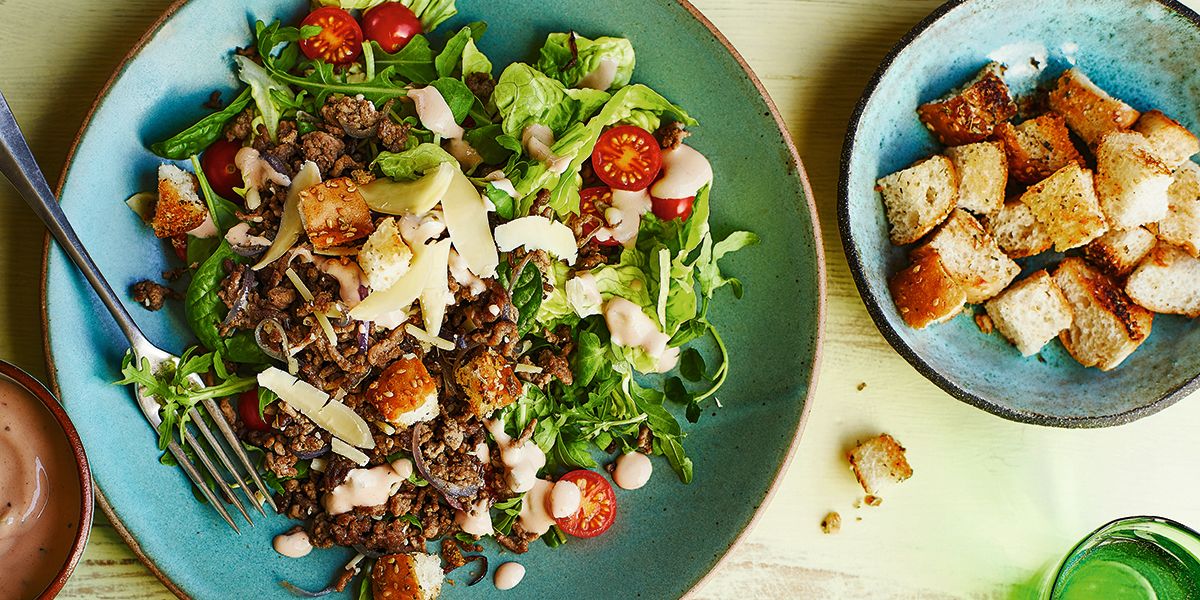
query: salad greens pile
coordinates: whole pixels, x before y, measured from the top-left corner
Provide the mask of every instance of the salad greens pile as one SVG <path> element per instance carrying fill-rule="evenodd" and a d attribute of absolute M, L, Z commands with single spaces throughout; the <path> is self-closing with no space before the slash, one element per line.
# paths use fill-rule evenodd
<path fill-rule="evenodd" d="M 590 39 L 570 32 L 550 33 L 533 64 L 513 63 L 499 72 L 484 51 L 485 23 L 472 23 L 451 33 L 437 51 L 427 35 L 417 35 L 398 51 L 387 53 L 376 41 L 365 42 L 361 59 L 344 68 L 304 57 L 297 42 L 320 33 L 320 29 L 259 22 L 254 27 L 256 58 L 235 55 L 237 75 L 246 86 L 229 105 L 169 139 L 152 145 L 150 150 L 167 160 L 192 159 L 220 137 L 224 125 L 250 105 L 272 138 L 282 121 L 294 121 L 301 134 L 315 129 L 314 118 L 330 96 L 363 96 L 398 122 L 412 126 L 406 146 L 398 153 L 374 148 L 372 170 L 398 181 L 414 181 L 444 163 L 459 164 L 442 146 L 441 136 L 423 128 L 410 103 L 399 102 L 413 87 L 436 87 L 487 168 L 466 171 L 504 221 L 529 215 L 540 190 L 549 190 L 549 208 L 564 222 L 581 212 L 582 174 L 602 133 L 613 126 L 631 124 L 653 132 L 666 122 L 696 127 L 696 119 L 646 85 L 631 83 L 637 59 L 629 40 L 609 37 Z M 551 470 L 597 466 L 592 447 L 608 452 L 636 449 L 643 424 L 653 433 L 653 452 L 665 456 L 683 483 L 693 480 L 693 465 L 685 450 L 686 433 L 672 410 L 673 406 L 695 424 L 727 377 L 730 362 L 722 339 L 707 313 L 719 290 L 727 286 L 740 299 L 743 284 L 723 273 L 718 263 L 731 253 L 758 242 L 756 235 L 740 231 L 718 240 L 709 229 L 711 183 L 698 192 L 690 219 L 665 221 L 649 213 L 643 214 L 636 242 L 620 250 L 618 259 L 590 270 L 604 302 L 619 297 L 639 305 L 670 338 L 669 346 L 682 351 L 677 375 L 643 377 L 656 372 L 655 359 L 641 349 L 613 344 L 600 307 L 572 287 L 572 268 L 558 261 L 544 279 L 537 267 L 502 257 L 498 279 L 509 288 L 520 315 L 518 326 L 531 354 L 551 345 L 548 333 L 566 327 L 575 341 L 571 385 L 555 380 L 543 390 L 527 384 L 522 398 L 499 415 L 514 436 L 536 418 L 533 440 L 549 456 Z M 211 365 L 222 382 L 205 396 L 224 395 L 251 387 L 252 379 L 231 376 L 223 360 L 258 367 L 269 362 L 248 331 L 222 337 L 218 330 L 227 310 L 215 292 L 224 277 L 223 263 L 246 261 L 220 240 L 189 240 L 188 261 L 196 266 L 186 300 L 188 321 L 198 338 L 213 354 L 187 357 L 169 383 L 126 361 L 123 382 L 151 386 L 164 402 L 164 430 L 183 426 L 195 396 L 177 378 Z M 522 133 L 531 125 L 547 126 L 555 138 L 549 150 L 569 166 L 562 171 L 528 155 L 522 143 Z M 456 13 L 453 0 L 404 0 L 429 32 Z M 235 206 L 213 193 L 196 164 L 203 194 L 222 234 L 236 223 Z M 575 88 L 606 61 L 616 70 L 608 90 Z M 494 76 L 494 92 L 486 98 L 473 93 L 468 78 Z M 320 4 L 362 10 L 386 0 L 319 0 Z M 719 357 L 712 365 L 690 344 L 710 337 Z M 484 174 L 500 169 L 518 193 L 512 196 Z"/>

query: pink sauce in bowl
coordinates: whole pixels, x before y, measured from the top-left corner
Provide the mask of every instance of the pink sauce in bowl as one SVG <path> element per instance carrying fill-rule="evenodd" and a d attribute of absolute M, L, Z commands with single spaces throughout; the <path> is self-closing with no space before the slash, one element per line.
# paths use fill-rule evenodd
<path fill-rule="evenodd" d="M 90 473 L 81 442 L 68 417 L 51 393 L 28 374 L 8 362 L 0 361 L 0 574 L 0 598 L 18 600 L 53 597 L 63 586 L 83 553 L 93 518 L 93 498 Z"/>

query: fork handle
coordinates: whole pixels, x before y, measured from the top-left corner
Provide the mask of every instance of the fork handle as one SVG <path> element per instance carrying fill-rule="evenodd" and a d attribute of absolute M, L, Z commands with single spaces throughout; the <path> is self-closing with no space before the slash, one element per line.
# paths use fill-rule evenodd
<path fill-rule="evenodd" d="M 0 92 L 0 170 L 9 180 L 48 229 L 71 260 L 83 274 L 112 315 L 132 346 L 137 350 L 149 342 L 105 279 L 72 228 L 38 166 L 4 96 Z"/>

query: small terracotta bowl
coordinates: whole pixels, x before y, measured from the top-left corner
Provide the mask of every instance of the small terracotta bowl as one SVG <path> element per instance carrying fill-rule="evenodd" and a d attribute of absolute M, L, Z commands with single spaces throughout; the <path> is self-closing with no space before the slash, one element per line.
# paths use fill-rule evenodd
<path fill-rule="evenodd" d="M 64 563 L 53 580 L 49 582 L 38 598 L 47 600 L 55 597 L 62 589 L 82 556 L 88 540 L 93 519 L 94 501 L 91 474 L 84 448 L 75 427 L 55 396 L 41 383 L 22 369 L 8 362 L 0 360 L 0 377 L 14 382 L 40 401 L 50 412 L 62 430 L 64 442 L 69 446 L 75 462 L 80 489 L 80 502 L 75 539 Z"/>

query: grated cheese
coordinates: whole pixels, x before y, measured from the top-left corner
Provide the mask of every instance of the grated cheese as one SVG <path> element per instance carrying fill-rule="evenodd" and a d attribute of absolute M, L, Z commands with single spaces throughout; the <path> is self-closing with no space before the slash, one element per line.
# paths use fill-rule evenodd
<path fill-rule="evenodd" d="M 445 351 L 450 351 L 455 349 L 455 344 L 450 341 L 430 334 L 426 331 L 410 323 L 406 325 L 406 331 L 419 341 L 438 348 Z"/>
<path fill-rule="evenodd" d="M 357 466 L 365 466 L 369 460 L 368 456 L 356 448 L 345 442 L 339 438 L 333 437 L 331 445 L 332 451 L 353 461 Z"/>

